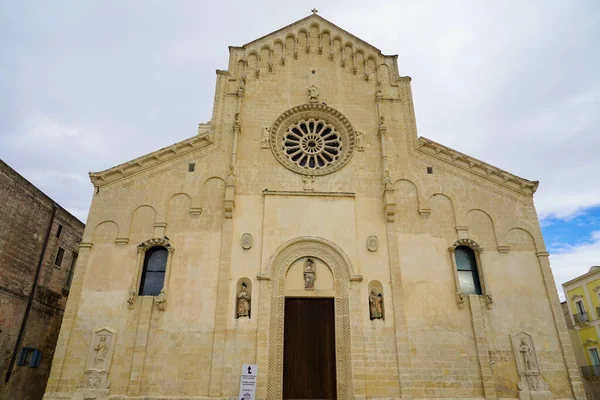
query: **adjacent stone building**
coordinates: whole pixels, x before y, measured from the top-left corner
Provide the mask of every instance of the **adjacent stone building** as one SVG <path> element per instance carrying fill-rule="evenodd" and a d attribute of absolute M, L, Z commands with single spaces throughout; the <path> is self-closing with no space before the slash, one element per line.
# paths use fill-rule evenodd
<path fill-rule="evenodd" d="M 78 246 L 84 232 L 84 224 L 57 204 L 0 159 L 0 368 L 2 380 L 0 387 L 0 399 L 34 400 L 42 398 L 50 371 L 50 367 L 78 254 Z"/>
<path fill-rule="evenodd" d="M 315 14 L 240 47 L 231 47 L 228 70 L 218 70 L 213 117 L 191 138 L 90 176 L 95 189 L 70 300 L 65 316 L 45 398 L 78 399 L 225 399 L 238 397 L 243 363 L 258 366 L 256 399 L 305 399 L 518 398 L 522 399 L 585 398 L 532 200 L 538 184 L 417 135 L 410 78 L 399 74 L 396 56 L 383 55 L 378 49 Z"/>

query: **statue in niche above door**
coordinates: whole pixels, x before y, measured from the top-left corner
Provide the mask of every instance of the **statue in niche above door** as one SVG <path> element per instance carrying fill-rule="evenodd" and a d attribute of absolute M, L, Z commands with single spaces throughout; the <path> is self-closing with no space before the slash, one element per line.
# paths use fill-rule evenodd
<path fill-rule="evenodd" d="M 304 276 L 305 290 L 314 290 L 314 286 L 316 277 L 316 272 L 315 263 L 312 258 L 307 258 L 304 265 Z"/>

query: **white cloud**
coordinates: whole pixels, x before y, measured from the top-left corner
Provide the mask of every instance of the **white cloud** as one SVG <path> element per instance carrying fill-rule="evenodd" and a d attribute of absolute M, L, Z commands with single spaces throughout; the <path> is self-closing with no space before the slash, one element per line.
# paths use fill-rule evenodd
<path fill-rule="evenodd" d="M 587 272 L 591 266 L 600 265 L 600 231 L 594 231 L 589 241 L 585 243 L 574 245 L 565 244 L 561 247 L 555 250 L 550 257 L 550 262 L 561 301 L 565 300 L 561 284 L 570 280 Z"/>

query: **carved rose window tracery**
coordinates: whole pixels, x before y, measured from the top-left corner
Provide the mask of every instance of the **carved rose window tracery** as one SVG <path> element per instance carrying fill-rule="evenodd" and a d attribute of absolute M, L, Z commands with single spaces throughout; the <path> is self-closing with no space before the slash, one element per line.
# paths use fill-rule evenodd
<path fill-rule="evenodd" d="M 310 119 L 308 120 L 302 120 L 295 124 L 290 126 L 282 139 L 284 148 L 289 160 L 300 167 L 312 170 L 329 166 L 339 159 L 340 154 L 343 149 L 343 145 L 340 134 L 336 131 L 334 126 L 321 120 Z"/>
<path fill-rule="evenodd" d="M 322 103 L 311 103 L 294 107 L 282 113 L 270 129 L 270 147 L 277 160 L 287 168 L 295 172 L 309 176 L 316 176 L 329 174 L 340 169 L 352 158 L 356 145 L 356 135 L 348 119 L 340 112 Z"/>

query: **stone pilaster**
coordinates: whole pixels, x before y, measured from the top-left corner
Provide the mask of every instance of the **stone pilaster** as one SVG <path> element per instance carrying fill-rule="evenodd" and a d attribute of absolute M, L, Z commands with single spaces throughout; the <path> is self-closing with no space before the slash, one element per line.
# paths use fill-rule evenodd
<path fill-rule="evenodd" d="M 408 337 L 406 316 L 404 307 L 400 261 L 398 246 L 398 239 L 392 223 L 386 223 L 391 280 L 396 340 L 397 359 L 400 384 L 400 392 L 403 400 L 407 400 L 412 399 L 412 382 L 411 371 L 412 365 Z"/>
<path fill-rule="evenodd" d="M 221 238 L 221 246 L 217 292 L 216 299 L 223 299 L 216 302 L 214 333 L 211 372 L 209 390 L 209 396 L 218 398 L 221 394 L 221 388 L 224 360 L 224 356 L 227 321 L 229 314 L 227 298 L 229 298 L 229 280 L 231 261 L 231 250 L 233 235 L 233 223 L 231 219 L 224 219 L 223 224 Z"/>
<path fill-rule="evenodd" d="M 571 344 L 569 335 L 565 324 L 564 317 L 556 289 L 555 282 L 550 268 L 549 257 L 549 253 L 545 252 L 536 252 L 544 283 L 551 308 L 554 322 L 556 329 L 565 365 L 567 369 L 568 378 L 571 385 L 571 390 L 574 398 L 584 400 L 586 397 L 585 393 Z"/>
<path fill-rule="evenodd" d="M 143 372 L 146 355 L 150 322 L 154 300 L 154 296 L 141 296 L 141 308 L 135 340 L 135 344 L 132 361 L 127 395 L 135 396 L 140 394 L 141 384 L 143 376 Z"/>
<path fill-rule="evenodd" d="M 69 392 L 75 390 L 74 385 L 66 385 L 61 380 L 67 351 L 71 334 L 76 318 L 88 261 L 92 247 L 92 243 L 83 242 L 79 244 L 79 255 L 77 267 L 70 290 L 69 300 L 66 305 L 56 349 L 54 355 L 51 370 L 46 389 L 46 393 L 61 392 Z M 82 365 L 82 371 L 84 366 Z"/>
<path fill-rule="evenodd" d="M 472 322 L 477 353 L 477 357 L 480 369 L 482 385 L 485 398 L 488 399 L 496 399 L 497 397 L 495 387 L 495 383 L 492 370 L 486 331 L 483 318 L 483 314 L 481 302 L 481 296 L 477 295 L 469 295 L 469 300 L 471 312 Z"/>

